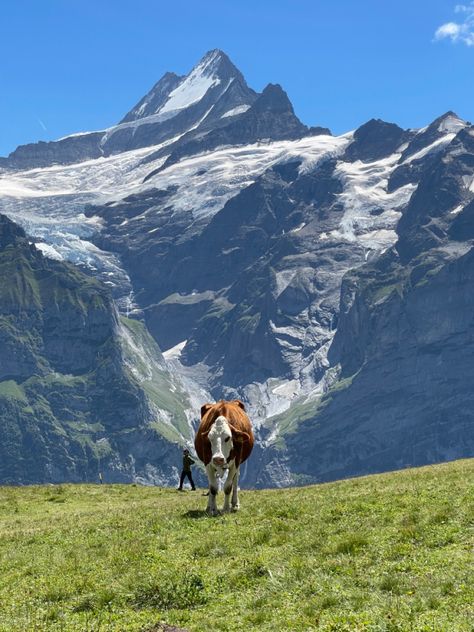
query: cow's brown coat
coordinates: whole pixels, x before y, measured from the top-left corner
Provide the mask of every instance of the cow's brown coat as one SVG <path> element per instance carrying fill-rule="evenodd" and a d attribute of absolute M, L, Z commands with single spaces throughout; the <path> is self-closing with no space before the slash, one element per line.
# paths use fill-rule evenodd
<path fill-rule="evenodd" d="M 228 460 L 235 456 L 235 463 L 236 468 L 248 458 L 253 448 L 254 442 L 254 438 L 250 421 L 245 411 L 244 404 L 239 400 L 228 401 L 222 400 L 214 404 L 204 404 L 201 408 L 201 422 L 195 438 L 195 446 L 196 452 L 201 461 L 206 465 L 210 463 L 212 456 L 210 440 L 206 437 L 216 419 L 221 415 L 225 417 L 231 429 L 233 447 Z"/>

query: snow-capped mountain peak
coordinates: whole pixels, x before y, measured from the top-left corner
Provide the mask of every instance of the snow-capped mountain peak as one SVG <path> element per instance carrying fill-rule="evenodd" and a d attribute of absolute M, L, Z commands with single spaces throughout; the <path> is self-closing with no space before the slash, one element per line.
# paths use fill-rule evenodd
<path fill-rule="evenodd" d="M 437 120 L 439 121 L 438 130 L 439 132 L 456 133 L 461 129 L 467 126 L 467 122 L 462 119 L 455 113 L 451 111 L 449 111 Z"/>
<path fill-rule="evenodd" d="M 201 101 L 212 88 L 220 87 L 219 93 L 223 93 L 233 80 L 237 79 L 245 83 L 242 75 L 225 53 L 218 49 L 214 49 L 205 54 L 187 75 L 179 76 L 172 72 L 167 72 L 119 123 L 128 123 L 156 115 L 165 115 L 163 119 L 175 114 Z"/>
<path fill-rule="evenodd" d="M 185 77 L 168 71 L 139 102 L 132 108 L 118 124 L 100 131 L 69 135 L 56 141 L 20 146 L 6 158 L 0 158 L 0 167 L 15 169 L 46 167 L 56 164 L 70 164 L 146 147 L 170 145 L 170 153 L 176 141 L 194 132 L 199 134 L 204 126 L 206 132 L 221 127 L 248 110 L 258 95 L 248 87 L 242 74 L 222 51 L 217 49 L 207 52 Z"/>
<path fill-rule="evenodd" d="M 163 106 L 168 99 L 170 94 L 180 83 L 185 78 L 168 71 L 139 102 L 134 106 L 120 122 L 120 124 L 127 123 L 156 114 Z"/>

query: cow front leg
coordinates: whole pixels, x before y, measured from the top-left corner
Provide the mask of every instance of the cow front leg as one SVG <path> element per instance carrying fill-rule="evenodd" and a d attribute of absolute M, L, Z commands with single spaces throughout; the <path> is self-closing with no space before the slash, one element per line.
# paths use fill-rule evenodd
<path fill-rule="evenodd" d="M 235 465 L 233 465 L 229 468 L 228 473 L 224 487 L 224 491 L 225 497 L 223 511 L 226 512 L 230 512 L 231 508 L 230 503 L 230 496 L 233 489 L 234 481 L 237 471 Z"/>
<path fill-rule="evenodd" d="M 238 496 L 238 485 L 240 470 L 239 466 L 236 470 L 235 475 L 233 480 L 232 495 L 232 511 L 236 511 L 240 508 Z"/>
<path fill-rule="evenodd" d="M 215 470 L 211 464 L 207 464 L 206 468 L 209 484 L 209 490 L 208 501 L 206 510 L 208 514 L 213 516 L 217 515 L 217 506 L 216 499 L 218 491 L 218 483 Z"/>

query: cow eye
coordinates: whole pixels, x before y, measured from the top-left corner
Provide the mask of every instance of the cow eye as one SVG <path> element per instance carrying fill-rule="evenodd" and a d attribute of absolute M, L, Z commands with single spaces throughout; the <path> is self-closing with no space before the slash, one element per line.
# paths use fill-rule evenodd
<path fill-rule="evenodd" d="M 228 442 L 230 440 L 230 436 L 229 436 L 225 438 L 225 442 Z"/>

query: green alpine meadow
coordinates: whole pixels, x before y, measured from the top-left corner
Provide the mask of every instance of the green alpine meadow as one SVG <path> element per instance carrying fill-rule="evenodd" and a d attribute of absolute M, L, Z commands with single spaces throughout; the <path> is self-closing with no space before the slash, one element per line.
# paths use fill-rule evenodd
<path fill-rule="evenodd" d="M 0 488 L 0 631 L 5 632 L 48 631 L 75 632 L 148 632 L 166 630 L 209 631 L 271 630 L 275 631 L 472 632 L 474 624 L 474 459 L 299 488 L 241 491 L 241 511 L 212 518 L 206 515 L 203 491 L 178 493 L 175 489 L 132 485 L 56 485 Z"/>

